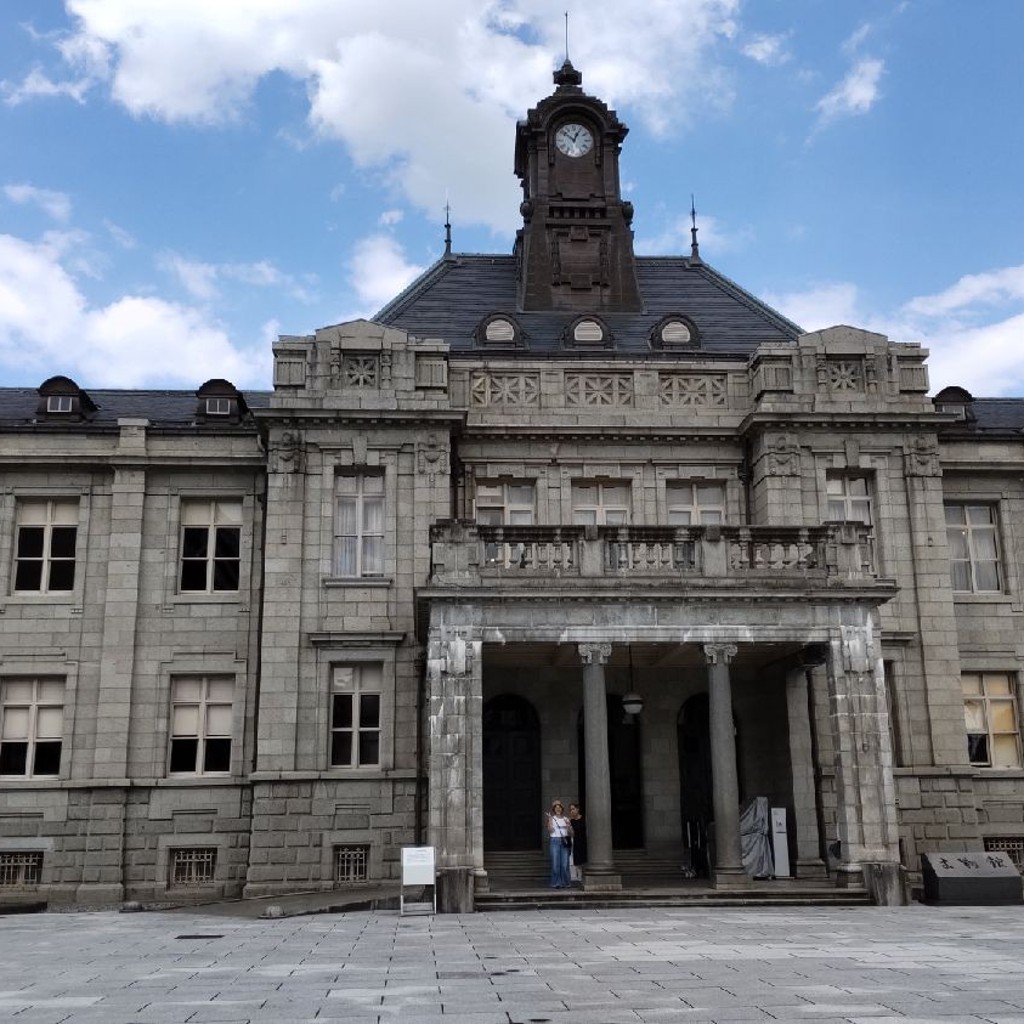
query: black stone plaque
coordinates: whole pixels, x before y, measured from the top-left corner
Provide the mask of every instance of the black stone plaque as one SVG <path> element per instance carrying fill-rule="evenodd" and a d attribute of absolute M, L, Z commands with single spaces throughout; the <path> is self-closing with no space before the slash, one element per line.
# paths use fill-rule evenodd
<path fill-rule="evenodd" d="M 958 905 L 978 905 L 1021 904 L 1024 900 L 1022 878 L 1015 865 L 1005 853 L 992 851 L 921 854 L 925 902 Z"/>

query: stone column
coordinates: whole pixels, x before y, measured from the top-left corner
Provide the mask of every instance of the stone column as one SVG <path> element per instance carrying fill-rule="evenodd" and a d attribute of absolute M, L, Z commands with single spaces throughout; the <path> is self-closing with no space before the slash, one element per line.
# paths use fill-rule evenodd
<path fill-rule="evenodd" d="M 796 856 L 794 874 L 800 878 L 823 879 L 827 877 L 826 865 L 822 858 L 815 783 L 815 745 L 813 741 L 809 705 L 809 688 L 812 684 L 808 674 L 811 668 L 824 663 L 825 649 L 810 648 L 803 652 L 798 664 L 789 670 L 786 677 L 786 691 L 789 740 L 793 793 L 793 820 Z"/>
<path fill-rule="evenodd" d="M 840 626 L 828 649 L 829 711 L 835 746 L 837 825 L 841 856 L 837 874 L 837 886 L 867 884 L 877 903 L 892 905 L 904 902 L 899 873 L 898 831 L 883 665 L 876 646 L 869 614 L 865 624 Z"/>
<path fill-rule="evenodd" d="M 428 645 L 427 664 L 428 687 L 429 797 L 428 842 L 435 850 L 438 873 L 438 908 L 443 912 L 472 913 L 474 888 L 483 888 L 487 881 L 482 866 L 482 753 L 480 741 L 482 726 L 482 682 L 481 643 L 432 629 Z"/>
<path fill-rule="evenodd" d="M 585 761 L 587 804 L 586 809 L 588 848 L 588 862 L 584 872 L 584 889 L 590 891 L 605 891 L 621 889 L 621 877 L 615 870 L 612 847 L 611 806 L 605 667 L 611 652 L 610 643 L 579 644 L 578 649 L 583 665 Z"/>
<path fill-rule="evenodd" d="M 735 644 L 707 644 L 703 649 L 708 665 L 709 703 L 709 719 L 712 765 L 713 799 L 715 822 L 715 861 L 712 870 L 714 888 L 738 888 L 748 886 L 750 881 L 743 867 L 740 841 L 739 800 L 729 664 L 738 651 Z"/>

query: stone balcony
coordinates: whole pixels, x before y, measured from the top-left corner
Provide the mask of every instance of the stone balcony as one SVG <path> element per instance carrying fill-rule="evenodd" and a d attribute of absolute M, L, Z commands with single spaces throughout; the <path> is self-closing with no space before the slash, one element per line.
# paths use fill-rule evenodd
<path fill-rule="evenodd" d="M 483 526 L 463 519 L 438 522 L 431 530 L 432 569 L 429 589 L 495 589 L 507 593 L 511 590 L 662 588 L 699 590 L 705 593 L 740 589 L 783 593 L 854 589 L 893 591 L 894 583 L 879 578 L 875 570 L 870 528 L 860 523 L 830 523 L 815 527 L 755 526 Z"/>

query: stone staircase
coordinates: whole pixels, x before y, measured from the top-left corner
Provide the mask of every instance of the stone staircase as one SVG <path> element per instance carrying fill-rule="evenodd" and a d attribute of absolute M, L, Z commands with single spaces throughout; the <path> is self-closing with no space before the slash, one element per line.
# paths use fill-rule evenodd
<path fill-rule="evenodd" d="M 615 851 L 615 863 L 622 876 L 623 890 L 615 892 L 588 893 L 579 888 L 552 891 L 548 886 L 548 858 L 542 851 L 488 853 L 485 859 L 490 891 L 476 896 L 476 910 L 483 911 L 553 908 L 592 909 L 635 907 L 710 906 L 722 907 L 871 906 L 871 900 L 865 888 L 838 889 L 829 882 L 794 879 L 761 880 L 742 890 L 714 890 L 707 879 L 685 879 L 677 858 L 649 855 L 643 850 Z"/>

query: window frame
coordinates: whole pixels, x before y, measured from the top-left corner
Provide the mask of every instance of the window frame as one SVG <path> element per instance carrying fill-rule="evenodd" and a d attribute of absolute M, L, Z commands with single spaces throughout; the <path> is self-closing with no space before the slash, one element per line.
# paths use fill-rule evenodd
<path fill-rule="evenodd" d="M 78 497 L 57 495 L 53 496 L 17 495 L 15 498 L 9 595 L 20 598 L 31 597 L 66 599 L 77 593 L 80 585 L 80 543 L 82 535 L 81 502 Z M 22 529 L 43 529 L 41 553 L 35 556 L 21 554 Z M 68 529 L 74 531 L 71 555 L 53 556 L 53 529 Z M 19 587 L 19 566 L 39 563 L 39 587 Z M 54 566 L 71 565 L 71 586 L 56 588 L 51 586 Z M 25 522 L 23 518 L 27 508 L 45 506 L 43 523 Z M 60 520 L 57 508 L 62 508 L 68 513 L 66 522 Z"/>
<path fill-rule="evenodd" d="M 536 523 L 537 493 L 536 480 L 504 480 L 490 481 L 478 478 L 475 482 L 474 505 L 474 517 L 478 525 L 489 526 L 531 526 Z M 522 544 L 511 545 L 507 544 L 487 543 L 484 547 L 484 559 L 487 564 L 508 566 L 521 557 L 524 549 Z M 513 496 L 513 490 L 528 488 L 531 492 L 530 502 L 517 501 Z M 494 522 L 481 522 L 481 512 L 493 514 Z M 489 489 L 498 493 L 490 494 L 482 493 Z"/>
<path fill-rule="evenodd" d="M 611 480 L 572 480 L 570 490 L 571 520 L 574 525 L 594 526 L 628 526 L 632 520 L 632 480 L 620 479 Z M 582 488 L 597 488 L 597 501 L 593 504 L 581 504 L 577 499 L 578 491 Z M 605 501 L 605 489 L 625 490 L 625 503 L 621 505 Z M 590 511 L 594 512 L 594 522 L 580 522 L 579 516 Z M 608 522 L 608 512 L 624 514 L 621 522 Z"/>
<path fill-rule="evenodd" d="M 165 772 L 167 778 L 175 779 L 194 778 L 226 778 L 233 774 L 236 749 L 236 719 L 238 707 L 237 678 L 228 672 L 210 672 L 206 673 L 181 671 L 171 674 L 169 682 L 167 740 Z M 227 769 L 206 769 L 208 740 L 227 740 Z M 176 738 L 184 741 L 194 739 L 196 744 L 192 769 L 174 768 L 174 746 Z M 195 732 L 175 732 L 175 708 L 197 707 L 197 728 Z M 229 707 L 230 722 L 226 733 L 209 729 L 209 711 L 211 707 L 222 708 Z M 200 696 L 198 700 L 184 697 L 176 697 L 176 688 L 179 684 L 200 683 Z M 231 690 L 230 702 L 222 697 L 211 698 L 211 683 L 226 684 Z"/>
<path fill-rule="evenodd" d="M 1003 563 L 1003 548 L 1000 535 L 999 501 L 974 501 L 945 499 L 943 505 L 950 570 L 950 588 L 954 595 L 1000 595 L 1005 593 L 1006 573 Z M 991 532 L 992 546 L 995 553 L 994 558 L 981 558 L 976 551 L 975 537 L 983 532 Z M 978 567 L 982 564 L 989 564 L 994 567 L 997 585 L 993 588 L 982 588 L 977 585 Z M 956 531 L 962 535 L 967 553 L 967 558 L 953 558 L 954 546 L 950 535 Z M 969 578 L 969 587 L 960 587 L 955 577 L 955 565 L 965 565 Z M 970 511 L 982 509 L 988 512 L 989 524 L 971 524 Z M 949 522 L 949 512 L 955 509 L 961 510 L 963 522 L 958 524 Z"/>
<path fill-rule="evenodd" d="M 327 747 L 326 756 L 327 768 L 333 771 L 382 770 L 385 765 L 385 723 L 386 691 L 385 679 L 386 663 L 381 661 L 335 663 L 330 668 L 329 705 L 327 715 Z M 364 734 L 367 738 L 374 736 L 376 744 L 376 759 L 364 761 L 362 755 Z M 350 697 L 348 724 L 336 724 L 336 717 L 340 705 L 339 698 Z M 376 725 L 364 725 L 364 696 L 370 704 L 376 698 Z M 348 736 L 348 761 L 335 757 L 336 743 L 340 743 L 343 736 Z M 345 673 L 350 674 L 348 682 L 343 679 Z"/>
<path fill-rule="evenodd" d="M 29 780 L 49 780 L 61 778 L 67 747 L 66 737 L 67 727 L 68 683 L 67 678 L 57 675 L 0 675 L 0 758 L 3 746 L 9 743 L 23 742 L 20 738 L 6 736 L 10 710 L 23 708 L 28 711 L 24 739 L 25 749 L 24 762 L 25 770 L 21 772 L 5 772 L 0 759 L 0 779 L 6 781 Z M 39 772 L 35 771 L 39 744 L 55 742 L 59 745 L 56 754 L 56 770 L 52 772 Z M 59 708 L 60 726 L 60 736 L 39 736 L 40 710 L 53 711 Z M 8 687 L 31 685 L 31 695 L 27 701 L 8 697 Z M 60 687 L 60 703 L 53 698 L 45 699 L 41 696 L 42 686 Z"/>
<path fill-rule="evenodd" d="M 727 523 L 728 491 L 725 480 L 706 479 L 666 480 L 665 493 L 665 511 L 667 524 L 677 526 L 692 526 L 723 525 Z M 700 488 L 718 488 L 722 498 L 718 504 L 700 505 Z M 705 512 L 716 512 L 719 518 L 714 522 L 705 521 Z M 689 515 L 689 522 L 673 521 L 673 516 L 680 516 L 684 514 Z M 689 492 L 689 503 L 683 502 L 678 499 L 685 490 Z"/>
<path fill-rule="evenodd" d="M 388 498 L 386 473 L 367 469 L 354 472 L 336 472 L 332 497 L 332 535 L 331 558 L 332 577 L 338 579 L 382 580 L 386 577 L 388 522 L 387 518 Z M 343 541 L 354 540 L 355 572 L 343 572 Z M 356 533 L 342 533 L 343 517 L 341 510 L 343 501 L 354 506 L 354 520 Z M 366 529 L 366 511 L 372 503 L 379 504 L 380 531 Z M 380 549 L 371 568 L 366 565 L 368 539 L 377 541 Z M 366 484 L 370 480 L 377 482 L 380 490 L 367 491 Z M 355 481 L 354 494 L 344 493 L 345 484 Z"/>
<path fill-rule="evenodd" d="M 243 544 L 246 505 L 242 497 L 231 496 L 182 496 L 179 504 L 178 549 L 176 572 L 176 593 L 185 599 L 200 596 L 238 596 L 242 590 Z M 201 556 L 187 555 L 186 530 L 206 529 L 205 553 Z M 200 588 L 185 588 L 184 583 L 186 565 L 195 565 L 204 562 L 204 586 Z M 229 556 L 217 555 L 220 531 L 237 530 L 236 554 Z M 217 586 L 217 566 L 234 563 L 236 574 L 236 582 L 233 588 Z M 237 521 L 218 522 L 219 506 L 232 506 L 237 508 Z M 189 521 L 189 509 L 201 510 L 204 505 L 208 513 L 203 526 Z"/>
<path fill-rule="evenodd" d="M 873 533 L 875 529 L 876 509 L 875 479 L 872 473 L 860 471 L 830 471 L 826 471 L 825 484 L 826 522 L 855 522 L 868 526 Z M 851 515 L 852 507 L 857 504 L 864 504 L 867 510 L 867 519 Z M 850 484 L 863 483 L 864 494 L 850 493 Z M 833 493 L 831 486 L 834 482 L 842 485 L 842 491 L 838 495 Z M 833 505 L 843 505 L 841 517 L 833 514 Z"/>
<path fill-rule="evenodd" d="M 1022 755 L 1019 686 L 1017 673 L 1010 671 L 963 671 L 961 675 L 961 691 L 964 708 L 964 720 L 967 745 L 967 761 L 975 768 L 994 770 L 1019 770 L 1024 767 L 1024 759 Z M 993 764 L 997 737 L 1013 737 L 1015 764 Z M 1005 729 L 995 730 L 993 725 L 992 705 L 1009 705 L 1014 728 L 1011 732 Z M 983 734 L 977 727 L 972 731 L 968 716 L 968 706 L 971 702 L 982 709 L 985 729 Z M 984 760 L 976 756 L 972 746 L 972 736 L 984 738 L 987 756 Z M 990 693 L 986 684 L 990 681 L 1005 684 L 1005 692 Z M 977 689 L 969 692 L 967 684 L 970 679 L 977 679 Z"/>

